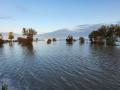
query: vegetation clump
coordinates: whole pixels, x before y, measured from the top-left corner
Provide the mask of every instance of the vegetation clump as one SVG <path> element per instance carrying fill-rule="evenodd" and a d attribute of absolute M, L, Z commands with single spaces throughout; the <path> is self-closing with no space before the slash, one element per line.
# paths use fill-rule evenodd
<path fill-rule="evenodd" d="M 57 41 L 56 38 L 53 38 L 52 40 L 53 42 Z"/>
<path fill-rule="evenodd" d="M 84 37 L 80 37 L 80 39 L 79 37 L 80 43 L 84 43 L 85 41 Z"/>
<path fill-rule="evenodd" d="M 115 43 L 118 37 L 120 37 L 120 26 L 118 25 L 112 25 L 108 26 L 104 25 L 102 26 L 96 31 L 91 32 L 89 36 L 89 38 L 91 42 L 91 43 L 98 44 L 114 45 L 115 45 Z"/>
<path fill-rule="evenodd" d="M 52 40 L 50 39 L 48 39 L 47 42 L 47 44 L 51 44 Z"/>
<path fill-rule="evenodd" d="M 72 35 L 68 35 L 67 39 L 65 40 L 69 43 L 73 43 L 71 42 L 76 41 L 73 37 Z"/>
<path fill-rule="evenodd" d="M 14 38 L 14 33 L 13 32 L 9 32 L 8 34 L 8 38 L 10 41 L 11 43 Z"/>
<path fill-rule="evenodd" d="M 1 33 L 0 34 L 0 45 L 3 44 L 4 40 L 3 42 L 3 37 Z"/>
<path fill-rule="evenodd" d="M 8 90 L 8 85 L 4 84 L 3 86 L 2 84 L 2 90 Z"/>
<path fill-rule="evenodd" d="M 32 44 L 34 35 L 38 34 L 37 33 L 34 29 L 30 28 L 29 29 L 23 28 L 23 32 L 22 30 L 24 38 L 22 37 L 18 37 L 18 42 L 23 44 L 24 45 L 31 45 Z"/>

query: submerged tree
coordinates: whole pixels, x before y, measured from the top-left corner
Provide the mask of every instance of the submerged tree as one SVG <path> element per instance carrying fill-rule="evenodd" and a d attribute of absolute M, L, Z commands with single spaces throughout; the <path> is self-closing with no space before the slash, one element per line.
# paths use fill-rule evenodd
<path fill-rule="evenodd" d="M 69 42 L 73 42 L 74 40 L 73 36 L 72 35 L 68 35 L 66 41 Z"/>
<path fill-rule="evenodd" d="M 4 84 L 3 86 L 2 84 L 2 90 L 8 90 L 8 85 Z"/>
<path fill-rule="evenodd" d="M 47 40 L 47 44 L 51 44 L 52 40 L 50 38 Z"/>
<path fill-rule="evenodd" d="M 68 35 L 66 41 L 68 45 L 72 45 L 74 41 L 76 41 L 73 37 L 72 35 Z"/>
<path fill-rule="evenodd" d="M 84 37 L 80 37 L 80 39 L 79 37 L 80 43 L 84 43 L 85 41 Z"/>
<path fill-rule="evenodd" d="M 3 44 L 3 37 L 1 33 L 0 34 L 0 45 Z"/>
<path fill-rule="evenodd" d="M 96 43 L 100 42 L 101 35 L 100 34 L 98 31 L 93 31 L 89 36 L 91 43 Z M 99 39 L 98 40 L 98 38 L 99 38 Z M 102 39 L 101 40 L 102 42 Z"/>
<path fill-rule="evenodd" d="M 57 41 L 56 38 L 51 39 L 53 40 L 53 42 Z"/>
<path fill-rule="evenodd" d="M 2 41 L 3 38 L 2 33 L 0 33 L 0 38 Z"/>
<path fill-rule="evenodd" d="M 37 33 L 34 29 L 30 28 L 29 29 L 23 28 L 22 30 L 23 36 L 27 36 L 24 38 L 20 37 L 18 38 L 18 42 L 23 44 L 26 45 L 31 45 L 32 44 L 34 35 L 38 34 Z"/>
<path fill-rule="evenodd" d="M 14 33 L 13 32 L 9 32 L 8 35 L 8 40 L 9 38 L 11 42 L 14 38 Z"/>

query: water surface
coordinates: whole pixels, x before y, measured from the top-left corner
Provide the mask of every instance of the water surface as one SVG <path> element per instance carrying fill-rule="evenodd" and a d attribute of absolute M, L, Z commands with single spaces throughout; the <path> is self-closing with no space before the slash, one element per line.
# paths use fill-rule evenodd
<path fill-rule="evenodd" d="M 14 45 L 5 44 L 2 46 L 0 46 L 0 86 L 4 83 L 8 84 L 8 86 L 9 90 L 120 90 L 120 48 L 119 46 L 111 47 L 100 46 L 94 45 L 90 45 L 89 43 L 83 44 L 78 43 L 80 42 L 76 42 L 73 44 L 68 44 L 67 45 L 65 41 L 59 41 L 48 45 L 44 42 L 40 42 L 36 43 L 33 44 L 33 47 L 28 47 L 22 46 L 16 43 L 12 44 Z"/>

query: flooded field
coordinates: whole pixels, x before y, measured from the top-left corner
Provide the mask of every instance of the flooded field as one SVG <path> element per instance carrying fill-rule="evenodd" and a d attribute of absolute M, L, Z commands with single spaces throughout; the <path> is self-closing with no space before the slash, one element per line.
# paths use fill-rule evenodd
<path fill-rule="evenodd" d="M 34 42 L 33 47 L 28 47 L 22 46 L 16 43 L 12 45 L 6 44 L 0 47 L 0 88 L 3 83 L 4 83 L 8 85 L 8 90 L 120 90 L 120 46 L 113 46 L 115 47 L 107 46 L 109 47 L 91 45 L 88 43 L 84 44 L 80 44 L 78 41 L 72 44 L 68 44 L 64 41 L 60 41 L 50 44 L 45 44 L 47 43 L 40 41 L 42 42 L 35 43 Z"/>

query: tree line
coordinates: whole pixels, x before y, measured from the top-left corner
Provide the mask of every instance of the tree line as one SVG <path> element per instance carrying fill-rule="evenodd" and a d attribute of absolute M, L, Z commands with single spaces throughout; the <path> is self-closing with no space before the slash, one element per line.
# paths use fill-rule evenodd
<path fill-rule="evenodd" d="M 89 34 L 89 38 L 91 42 L 91 43 L 98 44 L 104 44 L 111 45 L 115 45 L 115 42 L 118 40 L 116 39 L 120 37 L 120 26 L 118 25 L 104 25 L 102 26 L 98 29 L 99 30 L 94 31 Z"/>
<path fill-rule="evenodd" d="M 92 31 L 89 35 L 89 40 L 90 40 L 92 44 L 102 44 L 111 45 L 115 45 L 116 42 L 119 37 L 120 39 L 120 27 L 119 25 L 115 25 L 111 24 L 113 25 L 102 25 L 98 30 L 94 31 Z M 18 37 L 17 42 L 21 43 L 22 44 L 32 44 L 34 35 L 38 34 L 37 33 L 36 30 L 35 30 L 32 28 L 24 28 L 23 27 L 22 32 L 23 37 Z M 66 38 L 66 42 L 70 43 L 76 41 L 73 37 L 72 35 L 68 35 L 67 40 Z M 14 38 L 14 34 L 13 32 L 9 32 L 8 34 L 8 38 L 12 43 L 12 41 Z M 2 34 L 0 34 L 0 43 L 1 43 L 5 42 L 2 40 L 3 38 Z M 84 42 L 84 38 L 82 37 L 79 38 L 79 39 L 81 42 L 82 43 Z M 53 41 L 56 41 L 56 38 L 54 38 Z M 52 41 L 48 39 L 48 42 L 50 42 Z"/>
<path fill-rule="evenodd" d="M 37 33 L 36 30 L 35 30 L 32 28 L 24 28 L 23 27 L 22 32 L 23 37 L 17 37 L 19 38 L 15 41 L 18 42 L 19 42 L 23 44 L 32 44 L 34 35 L 38 34 Z M 0 32 L 0 44 L 1 44 L 5 42 L 12 42 L 14 38 L 14 33 L 13 32 L 9 32 L 8 35 L 8 40 L 3 40 L 3 36 Z"/>

